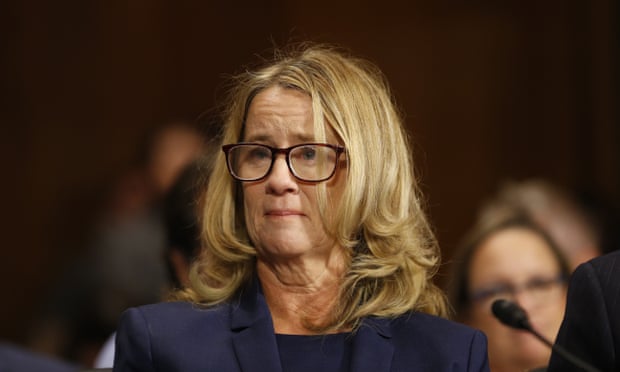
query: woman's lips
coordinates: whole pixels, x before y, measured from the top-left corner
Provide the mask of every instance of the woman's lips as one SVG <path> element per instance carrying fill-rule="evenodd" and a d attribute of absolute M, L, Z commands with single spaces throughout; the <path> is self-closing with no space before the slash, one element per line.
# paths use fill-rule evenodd
<path fill-rule="evenodd" d="M 287 209 L 271 209 L 273 210 L 268 210 L 265 215 L 272 216 L 283 216 L 281 217 L 288 216 L 303 215 L 302 211 Z"/>

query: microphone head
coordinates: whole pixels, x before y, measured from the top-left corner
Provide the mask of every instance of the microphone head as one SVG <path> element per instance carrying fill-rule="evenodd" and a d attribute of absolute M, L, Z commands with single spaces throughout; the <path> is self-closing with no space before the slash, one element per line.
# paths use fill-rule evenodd
<path fill-rule="evenodd" d="M 492 314 L 504 324 L 516 329 L 531 330 L 531 328 L 526 311 L 516 303 L 503 299 L 498 299 L 492 303 Z"/>

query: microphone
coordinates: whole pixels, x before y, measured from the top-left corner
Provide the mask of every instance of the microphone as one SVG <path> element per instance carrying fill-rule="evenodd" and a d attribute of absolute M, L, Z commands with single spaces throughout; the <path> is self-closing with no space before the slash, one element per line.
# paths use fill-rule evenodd
<path fill-rule="evenodd" d="M 527 314 L 524 309 L 515 303 L 504 299 L 498 299 L 492 303 L 492 311 L 495 317 L 500 320 L 504 324 L 514 328 L 530 331 L 534 331 L 529 321 Z M 543 343 L 550 344 L 547 340 L 543 339 Z"/>
<path fill-rule="evenodd" d="M 524 330 L 532 334 L 563 358 L 572 364 L 588 372 L 600 372 L 600 370 L 594 367 L 567 351 L 558 344 L 554 344 L 534 329 L 529 321 L 528 316 L 524 309 L 514 302 L 503 299 L 499 299 L 494 301 L 491 308 L 494 316 L 504 324 L 512 328 Z"/>

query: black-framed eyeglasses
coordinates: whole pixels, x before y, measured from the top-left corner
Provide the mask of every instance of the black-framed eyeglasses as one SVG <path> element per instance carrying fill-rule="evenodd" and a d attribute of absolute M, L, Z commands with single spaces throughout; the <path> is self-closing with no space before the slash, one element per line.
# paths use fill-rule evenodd
<path fill-rule="evenodd" d="M 566 277 L 562 275 L 550 277 L 535 277 L 520 285 L 515 285 L 507 283 L 500 283 L 477 289 L 472 291 L 470 297 L 471 301 L 477 303 L 489 304 L 498 299 L 515 299 L 516 295 L 521 292 L 527 292 L 535 301 L 540 302 L 550 298 L 554 291 L 562 287 L 566 281 Z"/>
<path fill-rule="evenodd" d="M 284 154 L 289 169 L 295 178 L 307 182 L 319 182 L 328 180 L 334 175 L 338 165 L 340 156 L 345 150 L 344 146 L 322 143 L 304 143 L 285 148 L 277 148 L 258 143 L 239 143 L 223 145 L 222 149 L 226 156 L 227 166 L 232 177 L 240 181 L 258 181 L 268 176 L 272 169 L 277 154 Z"/>

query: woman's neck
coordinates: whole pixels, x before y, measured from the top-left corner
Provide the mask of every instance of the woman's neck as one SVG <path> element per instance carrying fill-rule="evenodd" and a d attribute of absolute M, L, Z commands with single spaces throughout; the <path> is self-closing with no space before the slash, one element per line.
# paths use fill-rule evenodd
<path fill-rule="evenodd" d="M 311 334 L 315 333 L 307 327 L 308 321 L 312 324 L 323 324 L 329 320 L 338 295 L 341 281 L 345 266 L 344 255 L 339 254 L 324 260 L 290 260 L 275 262 L 258 259 L 257 264 L 257 274 L 261 281 L 263 292 L 271 313 L 276 333 L 287 334 Z"/>

